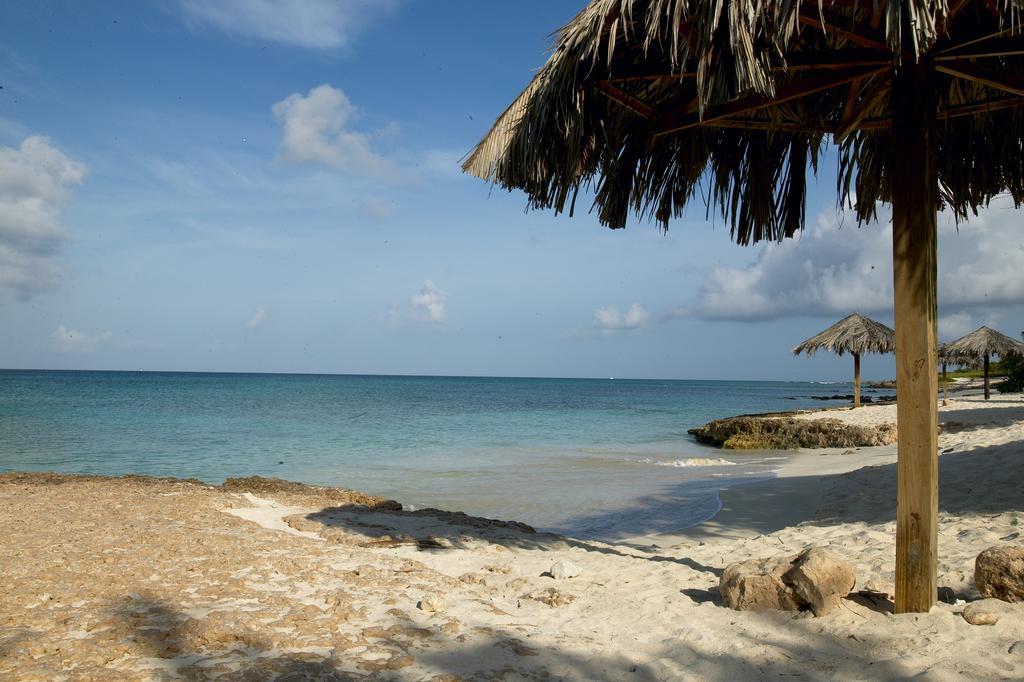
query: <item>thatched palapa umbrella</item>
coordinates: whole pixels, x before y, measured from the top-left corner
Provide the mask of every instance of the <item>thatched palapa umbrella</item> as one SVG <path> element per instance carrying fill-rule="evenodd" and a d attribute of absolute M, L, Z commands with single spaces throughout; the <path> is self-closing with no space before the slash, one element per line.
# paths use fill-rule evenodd
<path fill-rule="evenodd" d="M 983 326 L 973 332 L 941 347 L 939 357 L 945 363 L 951 362 L 955 363 L 966 364 L 982 361 L 984 372 L 984 396 L 986 400 L 990 399 L 989 371 L 990 367 L 990 357 L 994 355 L 1004 358 L 1010 355 L 1024 355 L 1024 344 L 986 326 Z"/>
<path fill-rule="evenodd" d="M 857 313 L 853 313 L 820 333 L 806 340 L 792 350 L 797 355 L 803 353 L 812 357 L 817 350 L 822 349 L 834 352 L 841 356 L 849 351 L 854 357 L 854 396 L 853 403 L 854 409 L 861 406 L 861 388 L 860 365 L 861 355 L 868 352 L 881 353 L 889 353 L 895 351 L 895 332 L 887 326 Z"/>
<path fill-rule="evenodd" d="M 936 599 L 937 504 L 936 305 L 936 211 L 945 206 L 960 220 L 1005 191 L 1019 204 L 1024 198 L 1022 101 L 1024 93 L 1024 43 L 1019 30 L 1020 0 L 593 0 L 556 36 L 553 54 L 466 160 L 464 169 L 501 186 L 525 190 L 530 206 L 572 211 L 580 189 L 591 194 L 600 220 L 609 227 L 622 228 L 631 212 L 667 227 L 697 195 L 725 217 L 735 240 L 744 244 L 793 236 L 804 226 L 808 167 L 815 170 L 823 147 L 831 141 L 838 145 L 837 188 L 841 203 L 851 202 L 860 223 L 875 219 L 879 201 L 892 204 L 899 439 L 896 586 L 896 611 L 927 611 Z"/>

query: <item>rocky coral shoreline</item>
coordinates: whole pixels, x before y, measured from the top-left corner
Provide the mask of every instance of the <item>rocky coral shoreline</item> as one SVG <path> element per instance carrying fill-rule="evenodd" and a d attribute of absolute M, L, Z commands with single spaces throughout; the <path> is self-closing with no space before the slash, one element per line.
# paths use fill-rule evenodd
<path fill-rule="evenodd" d="M 401 502 L 344 488 L 320 486 L 261 476 L 229 477 L 221 485 L 214 485 L 195 478 L 181 478 L 128 474 L 116 477 L 100 475 L 51 472 L 0 472 L 0 485 L 49 486 L 68 484 L 78 484 L 122 482 L 128 488 L 138 488 L 171 486 L 184 489 L 203 489 L 240 494 L 271 495 L 279 501 L 297 505 L 321 504 L 356 505 L 370 509 L 402 510 Z"/>
<path fill-rule="evenodd" d="M 714 420 L 702 426 L 687 430 L 700 443 L 728 449 L 786 449 L 809 448 L 843 448 L 887 445 L 896 442 L 896 425 L 891 423 L 875 425 L 854 425 L 832 418 L 802 419 L 781 414 L 740 416 Z"/>
<path fill-rule="evenodd" d="M 498 678 L 522 657 L 535 655 L 515 630 L 502 634 L 464 623 L 461 607 L 447 614 L 442 594 L 468 605 L 467 611 L 500 608 L 482 591 L 495 575 L 502 586 L 510 580 L 506 547 L 559 542 L 524 525 L 435 510 L 403 512 L 398 502 L 358 492 L 258 477 L 230 479 L 218 487 L 198 481 L 144 476 L 109 477 L 47 473 L 0 473 L 0 543 L 6 555 L 0 566 L 4 595 L 0 603 L 0 678 L 24 680 L 276 679 L 321 680 L 399 679 L 395 675 L 452 682 L 463 668 Z M 538 577 L 520 580 L 512 595 L 545 610 L 552 599 L 566 604 L 576 598 L 551 589 L 552 580 Z M 479 645 L 490 649 L 461 665 L 416 660 L 443 641 L 468 651 Z M 463 571 L 451 576 L 416 559 L 457 549 L 470 559 Z"/>

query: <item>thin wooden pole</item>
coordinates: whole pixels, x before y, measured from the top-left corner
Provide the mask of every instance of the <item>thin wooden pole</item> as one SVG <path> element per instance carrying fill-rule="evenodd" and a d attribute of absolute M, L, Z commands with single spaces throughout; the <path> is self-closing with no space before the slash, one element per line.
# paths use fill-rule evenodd
<path fill-rule="evenodd" d="M 936 580 L 938 489 L 937 445 L 936 244 L 937 179 L 934 158 L 935 106 L 934 73 L 930 64 L 904 62 L 895 75 L 892 91 L 893 120 L 891 194 L 893 219 L 894 293 L 897 379 L 898 463 L 895 612 L 927 612 L 938 598 Z"/>
<path fill-rule="evenodd" d="M 990 385 L 989 381 L 990 359 L 989 354 L 984 354 L 984 400 L 990 400 Z"/>
<path fill-rule="evenodd" d="M 943 398 L 942 403 L 945 407 L 948 403 L 948 391 L 947 368 L 947 363 L 943 362 L 942 365 L 942 378 Z"/>
<path fill-rule="evenodd" d="M 853 407 L 857 408 L 861 406 L 861 373 L 860 362 L 861 358 L 859 353 L 853 353 L 855 377 L 854 390 Z"/>

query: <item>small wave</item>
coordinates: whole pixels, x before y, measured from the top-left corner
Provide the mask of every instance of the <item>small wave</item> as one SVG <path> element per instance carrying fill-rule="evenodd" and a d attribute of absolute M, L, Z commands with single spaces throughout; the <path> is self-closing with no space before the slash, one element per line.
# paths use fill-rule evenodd
<path fill-rule="evenodd" d="M 701 467 L 722 466 L 733 466 L 737 464 L 731 461 L 719 458 L 701 458 L 697 457 L 674 460 L 657 460 L 650 458 L 645 458 L 634 460 L 639 463 L 679 468 Z"/>

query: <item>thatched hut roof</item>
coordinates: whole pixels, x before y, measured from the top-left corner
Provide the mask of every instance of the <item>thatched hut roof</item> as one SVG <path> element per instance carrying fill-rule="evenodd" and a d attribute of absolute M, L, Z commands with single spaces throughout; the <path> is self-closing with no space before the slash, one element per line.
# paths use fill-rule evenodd
<path fill-rule="evenodd" d="M 959 220 L 1004 192 L 1019 206 L 1024 200 L 1024 38 L 1019 30 L 1024 0 L 592 0 L 556 37 L 554 54 L 466 160 L 464 169 L 506 188 L 524 189 L 531 207 L 572 211 L 579 193 L 591 194 L 600 219 L 607 227 L 624 227 L 630 212 L 657 221 L 665 230 L 696 195 L 725 218 L 739 243 L 790 237 L 804 226 L 808 167 L 816 171 L 821 150 L 830 140 L 838 144 L 837 183 L 840 204 L 852 203 L 859 223 L 874 218 L 879 200 L 893 205 L 894 312 L 900 333 L 897 369 L 900 397 L 895 612 L 927 612 L 935 601 L 938 512 L 935 317 L 936 209 L 947 206 Z"/>
<path fill-rule="evenodd" d="M 853 313 L 822 332 L 808 339 L 793 349 L 793 353 L 798 355 L 802 353 L 812 357 L 816 351 L 822 349 L 842 355 L 847 352 L 855 354 L 874 353 L 889 353 L 895 351 L 895 335 L 893 330 L 887 326 L 857 313 Z"/>
<path fill-rule="evenodd" d="M 590 193 L 602 224 L 623 228 L 631 211 L 666 228 L 696 195 L 725 217 L 739 243 L 792 236 L 804 226 L 808 164 L 815 170 L 822 147 L 832 139 L 840 148 L 837 181 L 841 204 L 852 200 L 860 222 L 875 217 L 877 202 L 892 198 L 891 109 L 897 63 L 925 58 L 934 65 L 938 201 L 962 219 L 1000 193 L 1009 192 L 1017 204 L 1024 202 L 1024 166 L 1019 162 L 1024 139 L 1024 60 L 1020 59 L 1020 0 L 688 0 L 593 0 L 555 36 L 552 56 L 466 159 L 463 169 L 506 188 L 524 189 L 531 207 L 573 211 L 578 192 Z"/>
<path fill-rule="evenodd" d="M 954 341 L 943 345 L 939 350 L 939 356 L 940 360 L 967 364 L 976 363 L 978 359 L 988 356 L 1024 355 L 1024 344 L 987 326 L 983 326 L 973 332 Z"/>

